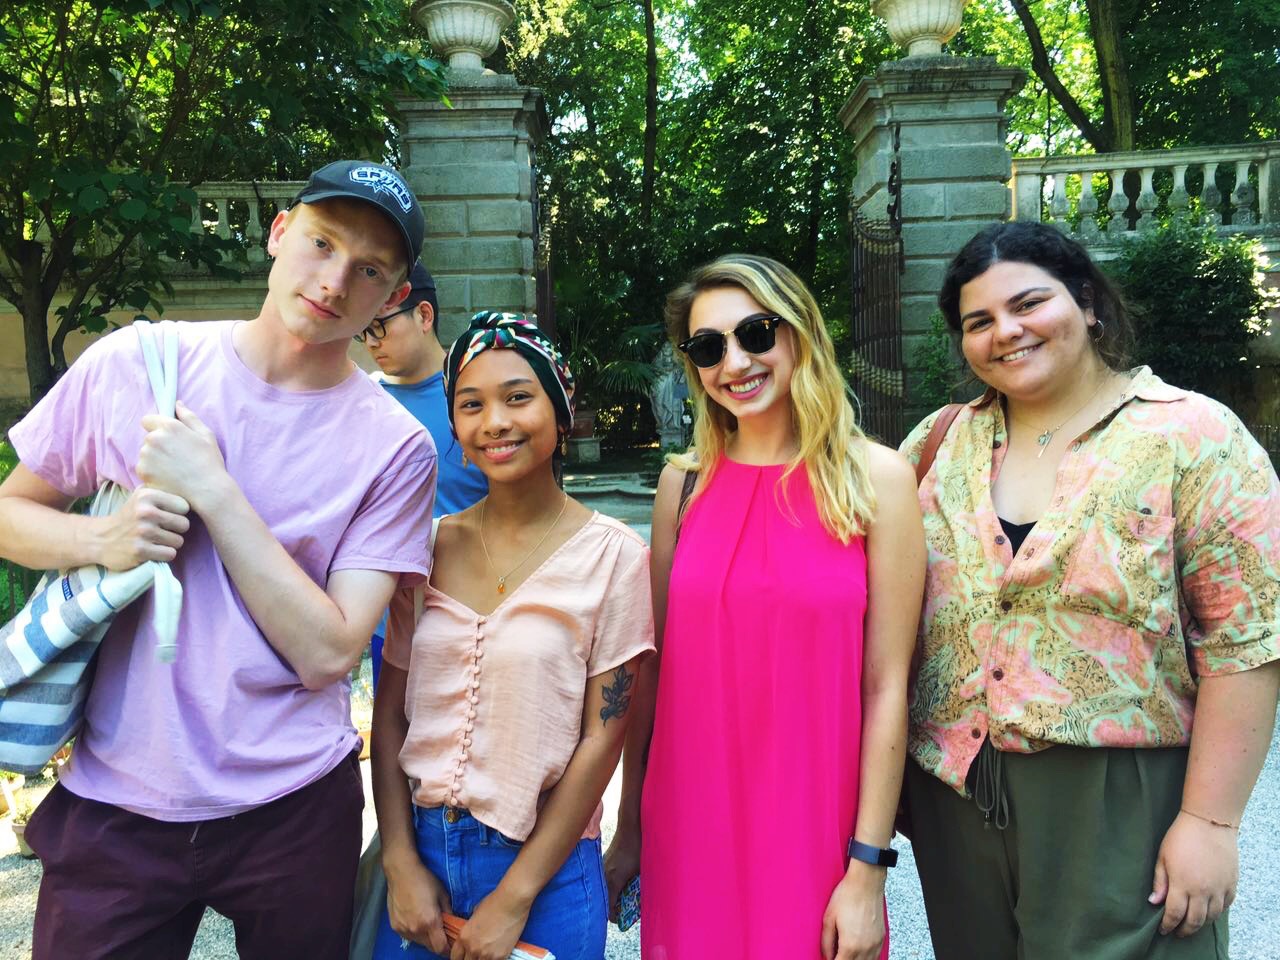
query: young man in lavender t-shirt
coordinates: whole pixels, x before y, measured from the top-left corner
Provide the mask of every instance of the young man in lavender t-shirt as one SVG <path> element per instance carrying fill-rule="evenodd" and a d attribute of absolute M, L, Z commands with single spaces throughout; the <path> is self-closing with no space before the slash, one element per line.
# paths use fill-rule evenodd
<path fill-rule="evenodd" d="M 92 563 L 123 570 L 149 559 L 169 561 L 185 589 L 176 663 L 157 662 L 149 598 L 123 610 L 106 636 L 69 769 L 35 814 L 27 834 L 45 866 L 32 943 L 34 958 L 186 957 L 206 905 L 233 919 L 241 957 L 346 958 L 364 800 L 349 712 L 349 675 L 401 575 L 417 580 L 429 574 L 427 548 L 436 466 L 434 445 L 416 421 L 346 358 L 352 336 L 405 297 L 424 234 L 421 209 L 399 174 L 373 163 L 341 162 L 318 171 L 269 231 L 268 251 L 274 258 L 262 312 L 252 321 L 181 324 L 177 419 L 155 416 L 136 335 L 125 329 L 96 342 L 9 436 L 22 462 L 0 487 L 0 555 L 41 570 Z M 106 519 L 67 514 L 65 508 L 109 479 L 135 490 L 122 511 Z"/>

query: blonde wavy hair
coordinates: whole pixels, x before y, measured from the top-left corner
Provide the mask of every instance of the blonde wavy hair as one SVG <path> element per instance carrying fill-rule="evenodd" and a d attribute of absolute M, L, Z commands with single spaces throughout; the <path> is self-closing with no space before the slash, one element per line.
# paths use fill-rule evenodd
<path fill-rule="evenodd" d="M 766 311 L 783 317 L 792 333 L 796 361 L 790 387 L 792 420 L 798 440 L 798 454 L 786 464 L 779 487 L 785 492 L 785 479 L 803 464 L 806 470 L 824 528 L 844 544 L 863 533 L 875 514 L 876 500 L 870 477 L 866 437 L 856 421 L 851 392 L 837 365 L 834 347 L 814 297 L 796 273 L 770 258 L 732 253 L 695 269 L 688 279 L 668 295 L 665 307 L 666 330 L 674 344 L 688 338 L 691 309 L 700 293 L 723 287 L 742 288 Z M 688 453 L 668 455 L 668 462 L 685 471 L 705 471 L 709 480 L 724 455 L 728 439 L 737 429 L 737 418 L 707 396 L 696 367 L 682 354 L 695 414 L 693 444 Z"/>

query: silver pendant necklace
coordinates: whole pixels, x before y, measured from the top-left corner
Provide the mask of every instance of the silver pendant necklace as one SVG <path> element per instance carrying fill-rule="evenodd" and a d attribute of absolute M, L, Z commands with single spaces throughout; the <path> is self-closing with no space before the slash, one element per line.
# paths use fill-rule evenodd
<path fill-rule="evenodd" d="M 1111 378 L 1104 378 L 1089 398 L 1068 417 L 1055 427 L 1049 428 L 1038 434 L 1036 440 L 1039 448 L 1037 459 L 1041 458 L 1057 433 L 1092 403 L 1096 399 L 1104 384 Z"/>

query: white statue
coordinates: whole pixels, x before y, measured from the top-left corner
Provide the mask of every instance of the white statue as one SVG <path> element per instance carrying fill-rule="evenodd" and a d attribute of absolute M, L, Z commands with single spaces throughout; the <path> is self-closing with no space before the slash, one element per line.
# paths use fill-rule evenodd
<path fill-rule="evenodd" d="M 658 427 L 660 444 L 664 448 L 671 446 L 682 446 L 684 442 L 685 412 L 685 400 L 689 394 L 682 366 L 676 359 L 673 346 L 666 342 L 654 360 L 655 377 L 650 389 L 651 407 Z"/>

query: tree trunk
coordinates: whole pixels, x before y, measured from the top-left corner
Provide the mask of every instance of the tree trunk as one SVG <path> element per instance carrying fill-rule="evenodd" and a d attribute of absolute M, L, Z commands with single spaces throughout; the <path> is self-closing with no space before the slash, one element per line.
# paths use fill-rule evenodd
<path fill-rule="evenodd" d="M 806 236 L 797 256 L 795 265 L 799 275 L 809 283 L 813 284 L 819 242 L 822 211 L 822 189 L 824 178 L 823 122 L 824 118 L 821 96 L 824 77 L 815 60 L 810 66 L 809 87 L 809 118 L 811 149 L 809 180 L 807 188 L 808 200 L 808 220 Z M 818 5 L 822 0 L 809 0 L 806 13 L 805 34 L 810 50 L 819 50 Z"/>
<path fill-rule="evenodd" d="M 1010 0 L 1028 38 L 1032 52 L 1032 69 L 1063 108 L 1068 117 L 1098 153 L 1110 152 L 1116 149 L 1107 127 L 1095 124 L 1057 76 L 1047 52 L 1040 30 L 1026 0 Z M 1089 0 L 1090 4 L 1099 0 Z"/>
<path fill-rule="evenodd" d="M 51 298 L 46 296 L 42 273 L 43 244 L 29 240 L 23 242 L 20 255 L 21 310 L 23 325 L 25 361 L 29 384 L 29 396 L 33 406 L 49 391 L 57 380 L 49 352 L 48 315 Z"/>
<path fill-rule="evenodd" d="M 43 307 L 38 304 L 24 304 L 22 319 L 24 335 L 26 369 L 29 382 L 29 397 L 34 406 L 52 387 L 56 380 L 48 348 L 47 306 Z"/>
<path fill-rule="evenodd" d="M 1119 8 L 1124 0 L 1087 0 L 1091 34 L 1098 66 L 1103 108 L 1102 123 L 1114 151 L 1127 151 L 1135 149 L 1136 140 L 1134 99 L 1124 52 L 1123 35 L 1127 19 Z"/>
<path fill-rule="evenodd" d="M 645 124 L 641 204 L 641 221 L 647 231 L 652 224 L 656 176 L 657 103 L 658 89 L 655 17 L 653 0 L 643 0 L 646 42 L 646 81 Z"/>

